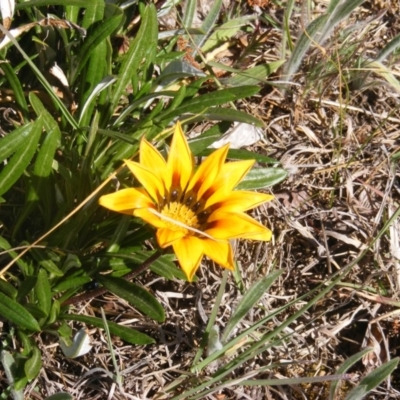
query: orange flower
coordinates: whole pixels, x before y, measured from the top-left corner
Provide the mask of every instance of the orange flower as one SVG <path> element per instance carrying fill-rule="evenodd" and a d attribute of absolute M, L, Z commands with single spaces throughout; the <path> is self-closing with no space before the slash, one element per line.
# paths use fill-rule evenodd
<path fill-rule="evenodd" d="M 255 160 L 248 160 L 225 163 L 229 144 L 212 153 L 196 170 L 193 157 L 179 122 L 175 129 L 167 162 L 163 157 L 147 140 L 142 139 L 140 146 L 140 162 L 124 161 L 143 188 L 126 188 L 114 193 L 102 196 L 99 200 L 100 205 L 114 211 L 139 217 L 157 229 L 156 235 L 158 243 L 161 248 L 172 246 L 180 265 L 190 282 L 205 255 L 223 267 L 234 270 L 233 252 L 229 240 L 240 238 L 269 241 L 272 235 L 271 231 L 246 214 L 246 211 L 273 199 L 272 195 L 234 189 L 253 166 Z"/>

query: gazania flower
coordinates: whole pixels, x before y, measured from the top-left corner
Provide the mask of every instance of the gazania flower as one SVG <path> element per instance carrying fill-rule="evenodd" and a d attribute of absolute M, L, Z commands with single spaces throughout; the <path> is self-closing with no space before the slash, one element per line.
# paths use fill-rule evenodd
<path fill-rule="evenodd" d="M 244 212 L 274 198 L 272 195 L 234 189 L 252 167 L 254 160 L 248 160 L 225 163 L 229 145 L 222 147 L 211 154 L 196 170 L 193 157 L 179 122 L 175 129 L 167 162 L 163 157 L 147 140 L 142 139 L 140 146 L 140 162 L 125 160 L 126 165 L 143 187 L 137 188 L 127 188 L 101 197 L 99 203 L 108 209 L 140 218 L 156 228 L 156 239 L 161 248 L 172 246 L 180 265 L 187 277 L 191 282 L 204 254 L 223 267 L 234 270 L 233 252 L 229 240 L 240 238 L 269 241 L 272 235 L 271 231 Z"/>

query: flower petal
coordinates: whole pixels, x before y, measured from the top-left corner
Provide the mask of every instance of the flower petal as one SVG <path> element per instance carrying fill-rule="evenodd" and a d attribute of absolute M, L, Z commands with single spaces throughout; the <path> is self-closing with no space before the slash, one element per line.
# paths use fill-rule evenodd
<path fill-rule="evenodd" d="M 153 146 L 147 140 L 143 138 L 140 145 L 140 164 L 153 172 L 156 176 L 160 178 L 163 183 L 165 188 L 169 188 L 171 185 L 171 177 L 165 160 L 158 150 Z"/>
<path fill-rule="evenodd" d="M 217 239 L 230 239 L 243 238 L 247 239 L 267 241 L 271 240 L 272 232 L 254 219 L 243 213 L 229 213 L 217 211 L 210 215 L 207 225 L 209 226 L 205 229 L 205 233 Z"/>
<path fill-rule="evenodd" d="M 230 212 L 243 212 L 256 207 L 268 201 L 274 200 L 274 196 L 268 194 L 260 193 L 249 191 L 234 191 L 227 194 L 222 191 L 218 191 L 211 197 L 213 198 L 206 202 L 205 209 L 211 205 L 213 206 L 213 209 L 218 209 L 219 211 Z"/>
<path fill-rule="evenodd" d="M 165 189 L 163 184 L 159 177 L 158 177 L 149 169 L 136 162 L 128 160 L 124 160 L 124 161 L 132 173 L 147 191 L 152 198 L 157 202 L 161 201 L 161 200 L 165 195 Z"/>
<path fill-rule="evenodd" d="M 189 236 L 177 241 L 173 243 L 173 248 L 183 272 L 185 273 L 189 281 L 192 281 L 194 275 L 199 266 L 202 259 L 204 253 L 203 246 L 203 240 L 193 236 Z"/>
<path fill-rule="evenodd" d="M 172 180 L 171 185 L 174 188 L 179 188 L 182 193 L 185 189 L 193 172 L 194 166 L 194 160 L 181 126 L 178 121 L 172 140 L 167 165 Z"/>
<path fill-rule="evenodd" d="M 144 221 L 157 228 L 165 228 L 167 225 L 168 227 L 167 222 L 154 213 L 150 211 L 151 207 L 149 208 L 143 208 L 134 210 L 133 215 L 136 217 L 143 219 Z"/>
<path fill-rule="evenodd" d="M 131 188 L 126 188 L 118 191 L 107 195 L 101 196 L 99 200 L 99 204 L 104 207 L 114 211 L 133 216 L 134 210 L 138 208 L 151 208 L 155 206 L 153 202 L 146 192 L 139 189 Z"/>
<path fill-rule="evenodd" d="M 225 161 L 229 148 L 229 143 L 215 151 L 200 165 L 188 186 L 187 192 L 193 191 L 197 195 L 197 199 L 202 198 L 203 194 L 213 185 L 216 178 L 219 174 L 222 167 Z"/>
<path fill-rule="evenodd" d="M 157 235 L 156 233 L 158 243 L 161 248 L 163 248 L 167 247 L 171 245 L 176 241 L 183 238 L 184 237 L 186 233 L 183 229 L 179 230 L 172 230 L 168 228 L 161 228 L 157 230 Z"/>
<path fill-rule="evenodd" d="M 241 161 L 226 163 L 223 165 L 218 175 L 209 189 L 208 189 L 206 197 L 208 198 L 207 204 L 210 205 L 216 202 L 214 198 L 228 193 L 233 190 L 249 171 L 254 164 L 255 160 L 244 160 Z"/>
<path fill-rule="evenodd" d="M 233 253 L 232 248 L 229 242 L 225 242 L 215 241 L 208 239 L 203 239 L 204 254 L 206 255 L 215 262 L 221 266 L 230 270 L 234 270 L 234 264 Z"/>

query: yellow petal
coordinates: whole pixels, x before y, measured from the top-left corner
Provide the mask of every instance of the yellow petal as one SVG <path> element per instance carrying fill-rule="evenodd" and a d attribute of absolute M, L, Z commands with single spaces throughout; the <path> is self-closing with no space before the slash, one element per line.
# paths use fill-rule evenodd
<path fill-rule="evenodd" d="M 163 248 L 167 247 L 171 245 L 176 241 L 183 238 L 183 236 L 187 233 L 183 230 L 172 230 L 168 228 L 161 228 L 157 230 L 157 235 L 156 233 L 158 243 L 161 248 Z"/>
<path fill-rule="evenodd" d="M 153 199 L 158 203 L 165 195 L 165 189 L 163 184 L 159 177 L 158 177 L 149 169 L 136 162 L 128 160 L 124 160 L 126 164 L 132 173 L 136 178 L 142 185 Z"/>
<path fill-rule="evenodd" d="M 199 266 L 204 253 L 202 240 L 193 236 L 189 236 L 177 241 L 173 243 L 173 248 L 183 272 L 185 273 L 189 281 L 192 281 L 194 275 Z"/>
<path fill-rule="evenodd" d="M 140 146 L 140 164 L 153 172 L 153 174 L 160 178 L 163 183 L 165 188 L 169 188 L 171 185 L 171 177 L 168 170 L 166 161 L 156 148 L 151 145 L 146 139 L 142 139 Z"/>
<path fill-rule="evenodd" d="M 254 164 L 255 160 L 244 160 L 241 161 L 225 163 L 222 167 L 218 175 L 209 189 L 206 196 L 209 200 L 207 204 L 212 204 L 216 202 L 215 197 L 223 195 L 232 191 L 245 176 L 249 171 Z"/>
<path fill-rule="evenodd" d="M 133 188 L 126 188 L 128 189 L 123 189 L 117 192 L 106 195 L 100 197 L 99 202 L 100 205 L 111 210 L 133 216 L 134 210 L 138 208 L 150 208 L 154 207 L 153 202 L 146 192 Z"/>
<path fill-rule="evenodd" d="M 176 125 L 174 134 L 172 140 L 167 164 L 170 176 L 172 181 L 171 186 L 174 188 L 180 188 L 181 193 L 185 189 L 193 172 L 194 164 L 194 160 L 181 126 L 179 122 Z"/>
<path fill-rule="evenodd" d="M 272 232 L 254 219 L 243 213 L 229 213 L 217 211 L 212 213 L 208 220 L 207 227 L 205 233 L 217 239 L 231 239 L 242 238 L 247 239 L 267 241 L 271 240 Z"/>
<path fill-rule="evenodd" d="M 205 209 L 212 205 L 214 209 L 218 209 L 219 211 L 230 212 L 241 212 L 249 210 L 258 206 L 268 201 L 270 201 L 275 197 L 268 194 L 259 193 L 250 191 L 234 191 L 227 194 L 222 191 L 218 191 L 206 202 Z"/>
<path fill-rule="evenodd" d="M 134 210 L 133 215 L 136 217 L 143 219 L 144 221 L 157 228 L 165 228 L 168 224 L 162 219 L 154 213 L 149 210 L 152 208 L 140 208 L 142 209 L 138 209 Z"/>
<path fill-rule="evenodd" d="M 225 242 L 215 241 L 208 239 L 203 239 L 204 254 L 206 255 L 215 262 L 221 266 L 230 270 L 234 270 L 234 264 L 233 253 L 232 248 L 229 242 Z"/>
<path fill-rule="evenodd" d="M 222 167 L 225 161 L 229 148 L 229 143 L 214 152 L 200 165 L 192 179 L 188 187 L 188 192 L 192 190 L 195 193 L 197 193 L 197 199 L 202 198 L 203 194 L 213 185 L 216 178 L 219 174 Z"/>

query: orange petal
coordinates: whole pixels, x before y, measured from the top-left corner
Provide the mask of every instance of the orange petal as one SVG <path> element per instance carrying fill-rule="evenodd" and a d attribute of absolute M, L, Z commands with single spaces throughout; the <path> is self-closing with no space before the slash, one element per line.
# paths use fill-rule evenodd
<path fill-rule="evenodd" d="M 157 234 L 156 235 L 158 243 L 161 248 L 163 248 L 167 247 L 171 245 L 176 241 L 183 238 L 183 236 L 187 233 L 183 230 L 172 230 L 168 228 L 161 228 L 157 230 Z"/>
<path fill-rule="evenodd" d="M 213 185 L 216 178 L 219 174 L 222 167 L 225 161 L 229 148 L 229 143 L 215 151 L 200 165 L 192 179 L 188 187 L 187 193 L 191 190 L 197 194 L 197 199 L 200 199 L 207 190 Z"/>
<path fill-rule="evenodd" d="M 272 232 L 254 219 L 243 213 L 229 213 L 217 211 L 212 213 L 208 220 L 208 226 L 204 233 L 206 233 L 217 239 L 231 239 L 242 238 L 247 239 L 267 241 L 271 240 Z"/>
<path fill-rule="evenodd" d="M 136 178 L 142 185 L 153 199 L 157 202 L 161 200 L 165 195 L 165 189 L 163 184 L 160 178 L 158 177 L 149 169 L 136 162 L 128 160 L 124 160 L 126 164 L 132 173 Z"/>
<path fill-rule="evenodd" d="M 233 253 L 232 248 L 229 242 L 221 242 L 215 241 L 208 239 L 203 239 L 204 254 L 206 255 L 215 262 L 221 266 L 230 270 L 234 270 L 234 264 Z"/>
<path fill-rule="evenodd" d="M 143 138 L 140 145 L 140 164 L 153 172 L 163 183 L 165 188 L 169 188 L 171 185 L 171 177 L 168 170 L 166 161 L 156 148 L 151 145 L 147 140 Z"/>
<path fill-rule="evenodd" d="M 185 273 L 189 281 L 192 281 L 194 275 L 199 266 L 204 253 L 203 246 L 203 240 L 193 236 L 189 236 L 177 241 L 173 243 L 173 248 L 183 272 Z"/>
<path fill-rule="evenodd" d="M 209 190 L 209 203 L 212 204 L 216 202 L 213 196 L 221 196 L 221 194 L 226 194 L 233 190 L 249 171 L 254 164 L 255 160 L 245 160 L 241 161 L 225 163 L 222 167 L 218 175 Z"/>
<path fill-rule="evenodd" d="M 133 188 L 126 188 L 128 189 L 123 189 L 117 192 L 106 195 L 100 197 L 99 202 L 100 205 L 111 210 L 133 216 L 134 210 L 138 208 L 153 208 L 154 204 L 150 197 L 148 196 L 146 192 Z"/>
<path fill-rule="evenodd" d="M 142 208 L 140 209 L 135 209 L 133 213 L 134 216 L 143 219 L 144 221 L 157 228 L 165 228 L 168 224 L 162 219 L 158 216 L 150 211 L 151 208 Z"/>
<path fill-rule="evenodd" d="M 186 187 L 193 172 L 194 164 L 194 160 L 181 126 L 179 122 L 176 125 L 174 134 L 172 140 L 167 164 L 170 176 L 172 181 L 171 186 L 180 188 L 182 193 Z"/>
<path fill-rule="evenodd" d="M 243 212 L 256 207 L 268 201 L 274 200 L 274 196 L 267 194 L 260 193 L 249 191 L 233 191 L 227 194 L 222 191 L 218 191 L 205 203 L 205 209 L 212 205 L 214 209 L 218 209 L 219 211 L 230 212 Z"/>

